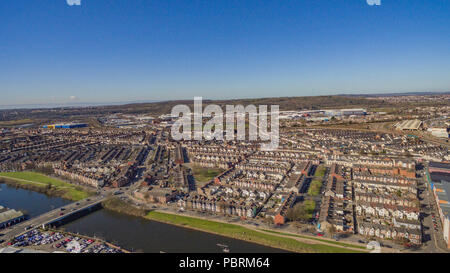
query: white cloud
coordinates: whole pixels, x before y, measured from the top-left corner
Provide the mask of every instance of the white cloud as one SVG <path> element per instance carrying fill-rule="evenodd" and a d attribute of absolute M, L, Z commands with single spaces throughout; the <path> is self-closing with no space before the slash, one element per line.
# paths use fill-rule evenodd
<path fill-rule="evenodd" d="M 75 100 L 76 98 L 76 96 L 70 96 L 70 100 Z"/>
<path fill-rule="evenodd" d="M 367 4 L 373 6 L 373 5 L 377 5 L 377 6 L 381 5 L 381 0 L 366 0 Z"/>
<path fill-rule="evenodd" d="M 67 4 L 70 6 L 76 5 L 79 6 L 81 5 L 81 0 L 66 0 Z"/>

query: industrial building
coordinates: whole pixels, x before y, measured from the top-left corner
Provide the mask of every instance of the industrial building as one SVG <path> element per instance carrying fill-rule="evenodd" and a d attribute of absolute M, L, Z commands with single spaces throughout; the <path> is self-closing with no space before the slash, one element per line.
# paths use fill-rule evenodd
<path fill-rule="evenodd" d="M 87 127 L 88 125 L 84 123 L 72 123 L 68 124 L 57 124 L 45 125 L 41 128 L 48 129 L 65 129 L 80 128 Z"/>
<path fill-rule="evenodd" d="M 353 109 L 337 109 L 323 110 L 325 115 L 328 116 L 341 116 L 362 115 L 366 115 L 367 113 L 366 109 L 359 108 L 355 108 Z"/>
<path fill-rule="evenodd" d="M 45 253 L 50 253 L 42 250 L 37 250 L 29 248 L 17 248 L 9 246 L 8 247 L 2 248 L 0 248 L 0 253 L 38 253 L 36 254 Z M 52 252 L 55 253 L 63 253 L 65 252 L 57 251 Z"/>
<path fill-rule="evenodd" d="M 428 169 L 428 177 L 438 210 L 440 220 L 442 224 L 443 230 L 443 236 L 448 248 L 450 249 L 450 163 L 431 162 Z"/>
<path fill-rule="evenodd" d="M 19 222 L 25 219 L 25 217 L 23 213 L 19 211 L 17 211 L 13 209 L 9 209 L 2 206 L 0 206 L 0 228 L 5 228 L 9 226 Z"/>
<path fill-rule="evenodd" d="M 430 162 L 429 165 L 429 172 L 432 173 L 448 173 L 450 176 L 450 163 L 434 162 Z"/>
<path fill-rule="evenodd" d="M 431 135 L 432 135 L 439 138 L 449 138 L 449 133 L 447 128 L 429 128 L 427 131 L 431 133 Z"/>
<path fill-rule="evenodd" d="M 417 130 L 421 127 L 422 123 L 422 121 L 418 120 L 404 120 L 406 121 L 399 122 L 394 125 L 396 129 L 401 130 Z"/>
<path fill-rule="evenodd" d="M 364 109 L 357 108 L 353 109 L 342 109 L 340 110 L 343 116 L 354 115 L 366 115 L 367 111 Z"/>

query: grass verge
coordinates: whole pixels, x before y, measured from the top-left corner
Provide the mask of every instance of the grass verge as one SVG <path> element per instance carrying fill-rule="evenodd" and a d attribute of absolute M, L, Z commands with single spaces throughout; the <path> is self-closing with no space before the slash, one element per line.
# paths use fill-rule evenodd
<path fill-rule="evenodd" d="M 56 196 L 75 201 L 81 200 L 86 198 L 92 195 L 93 193 L 84 189 L 80 187 L 39 173 L 26 171 L 27 172 L 0 172 L 0 183 L 4 183 L 11 186 L 15 187 L 34 191 L 46 194 L 50 196 Z"/>
<path fill-rule="evenodd" d="M 264 228 L 264 231 L 271 233 L 282 235 L 295 237 L 313 240 L 324 242 L 337 245 L 340 246 L 356 248 L 362 249 L 366 249 L 367 248 L 357 245 L 355 245 L 347 243 L 339 242 L 328 240 L 317 238 L 313 238 L 306 236 L 302 236 L 302 235 L 286 233 L 269 230 L 265 230 Z"/>
<path fill-rule="evenodd" d="M 295 252 L 306 253 L 354 253 L 358 251 L 347 249 L 337 246 L 331 246 L 318 243 L 317 244 L 301 242 L 292 238 L 288 238 L 269 234 L 250 229 L 239 225 L 218 222 L 202 219 L 178 215 L 159 212 L 155 211 L 151 211 L 146 216 L 147 219 L 153 220 L 175 225 L 199 230 L 246 241 Z"/>

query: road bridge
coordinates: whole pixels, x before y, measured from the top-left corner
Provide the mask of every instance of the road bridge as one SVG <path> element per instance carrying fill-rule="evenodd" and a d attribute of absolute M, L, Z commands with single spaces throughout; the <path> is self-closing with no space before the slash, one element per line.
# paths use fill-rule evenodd
<path fill-rule="evenodd" d="M 72 219 L 77 218 L 86 213 L 93 211 L 101 205 L 101 204 L 107 197 L 99 195 L 100 196 L 95 196 L 71 203 L 67 205 L 50 211 L 41 215 L 26 220 L 7 229 L 2 239 L 7 242 L 16 237 L 24 233 L 33 228 L 57 225 L 61 224 L 65 220 L 69 218 Z"/>

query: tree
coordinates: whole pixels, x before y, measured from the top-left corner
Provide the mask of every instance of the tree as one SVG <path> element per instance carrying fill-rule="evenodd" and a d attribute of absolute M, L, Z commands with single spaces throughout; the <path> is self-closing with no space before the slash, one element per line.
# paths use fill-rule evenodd
<path fill-rule="evenodd" d="M 330 224 L 327 229 L 327 231 L 330 235 L 332 237 L 336 232 L 336 227 L 335 229 L 334 225 Z"/>
<path fill-rule="evenodd" d="M 289 209 L 288 210 L 286 213 L 286 218 L 291 221 L 301 221 L 305 222 L 309 220 L 311 216 L 311 212 L 310 212 L 305 204 L 306 203 L 301 203 L 297 204 L 293 207 Z"/>

